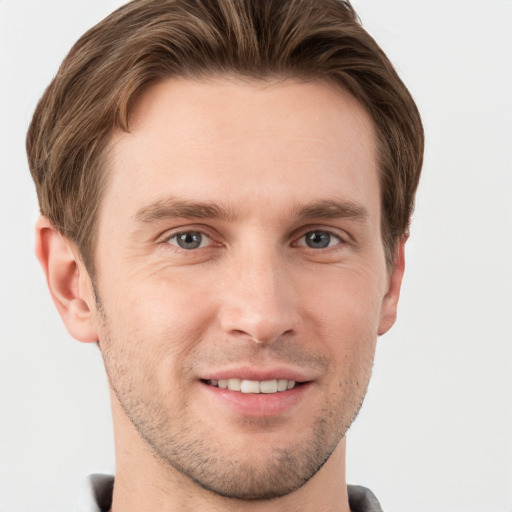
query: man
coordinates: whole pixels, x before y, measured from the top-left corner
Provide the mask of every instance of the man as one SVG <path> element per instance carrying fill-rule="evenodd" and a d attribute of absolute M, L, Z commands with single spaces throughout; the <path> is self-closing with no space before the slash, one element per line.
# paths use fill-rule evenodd
<path fill-rule="evenodd" d="M 68 330 L 77 340 L 99 344 L 110 384 L 116 447 L 116 480 L 95 477 L 91 480 L 95 502 L 83 510 L 141 511 L 179 510 L 380 511 L 372 492 L 345 484 L 345 433 L 358 412 L 368 384 L 377 337 L 393 326 L 404 267 L 404 246 L 422 161 L 423 133 L 415 103 L 383 53 L 359 24 L 350 5 L 339 0 L 134 0 L 101 22 L 76 43 L 37 107 L 26 142 L 42 214 L 36 229 L 36 249 L 55 303 Z"/>

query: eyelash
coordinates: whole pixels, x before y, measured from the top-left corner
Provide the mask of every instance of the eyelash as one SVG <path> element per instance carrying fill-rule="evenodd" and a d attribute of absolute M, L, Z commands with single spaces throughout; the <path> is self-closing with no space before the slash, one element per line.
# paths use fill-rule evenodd
<path fill-rule="evenodd" d="M 293 242 L 293 245 L 305 248 L 314 251 L 318 251 L 324 249 L 329 249 L 341 245 L 346 245 L 347 241 L 338 233 L 328 229 L 319 229 L 310 229 L 302 234 L 302 235 Z M 210 242 L 214 242 L 214 238 L 199 229 L 189 229 L 187 230 L 179 231 L 166 236 L 163 241 L 164 244 L 172 245 L 178 249 L 187 252 L 191 252 L 200 249 L 205 249 L 215 244 L 209 244 L 206 246 L 202 246 L 204 239 L 201 239 L 199 247 L 196 247 L 187 249 L 179 246 L 178 241 L 178 237 L 184 235 L 193 235 L 197 234 L 210 240 Z M 329 240 L 329 245 L 325 247 L 316 247 L 316 248 L 308 246 L 306 242 L 302 243 L 298 243 L 308 235 L 313 233 L 322 233 L 337 240 L 339 242 L 331 246 L 330 244 L 332 240 Z M 172 240 L 176 240 L 176 243 L 172 243 Z"/>
<path fill-rule="evenodd" d="M 189 251 L 198 249 L 202 248 L 203 240 L 201 240 L 199 247 L 191 249 L 186 249 L 179 246 L 178 241 L 178 237 L 185 235 L 199 235 L 204 238 L 205 237 L 210 240 L 213 241 L 212 237 L 203 232 L 199 230 L 188 230 L 184 231 L 181 231 L 173 234 L 165 238 L 164 242 L 168 244 L 173 245 L 185 251 Z M 176 240 L 176 244 L 172 244 L 171 242 L 174 238 Z"/>
<path fill-rule="evenodd" d="M 334 245 L 343 245 L 347 242 L 342 238 L 340 234 L 328 229 L 322 229 L 310 229 L 299 237 L 298 240 L 304 239 L 308 234 L 315 233 L 319 233 L 326 234 L 333 238 L 337 239 L 338 243 Z M 335 246 L 329 246 L 320 248 L 315 248 L 307 246 L 307 244 L 302 245 L 295 242 L 295 245 L 298 245 L 302 247 L 305 247 L 314 251 L 325 249 L 329 249 Z"/>

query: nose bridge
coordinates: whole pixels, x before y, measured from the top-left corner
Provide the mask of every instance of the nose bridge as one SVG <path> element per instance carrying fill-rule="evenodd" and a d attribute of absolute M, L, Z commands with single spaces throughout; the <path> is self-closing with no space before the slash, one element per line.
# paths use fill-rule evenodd
<path fill-rule="evenodd" d="M 224 331 L 232 335 L 250 338 L 259 343 L 271 343 L 284 334 L 292 331 L 297 327 L 298 316 L 293 299 L 292 287 L 282 253 L 270 244 L 252 244 L 233 257 L 237 260 L 233 265 L 230 277 L 224 284 L 224 302 L 222 306 L 221 322 Z"/>

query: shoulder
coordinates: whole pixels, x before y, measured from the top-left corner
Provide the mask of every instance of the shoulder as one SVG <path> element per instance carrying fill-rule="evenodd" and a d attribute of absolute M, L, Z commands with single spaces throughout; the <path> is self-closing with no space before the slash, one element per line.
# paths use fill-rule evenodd
<path fill-rule="evenodd" d="M 114 476 L 103 474 L 93 474 L 88 476 L 82 488 L 75 510 L 75 512 L 104 512 L 109 510 L 111 506 L 114 481 Z"/>
<path fill-rule="evenodd" d="M 348 485 L 349 507 L 350 505 L 351 512 L 383 512 L 381 507 L 375 495 L 366 487 L 355 485 Z"/>

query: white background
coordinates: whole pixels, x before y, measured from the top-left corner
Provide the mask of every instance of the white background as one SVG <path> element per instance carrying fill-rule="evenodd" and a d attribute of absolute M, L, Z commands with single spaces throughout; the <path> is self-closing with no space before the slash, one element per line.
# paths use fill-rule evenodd
<path fill-rule="evenodd" d="M 366 403 L 348 438 L 348 481 L 372 487 L 387 512 L 512 512 L 512 126 L 512 0 L 358 0 L 353 2 L 367 29 L 384 48 L 415 97 L 423 115 L 427 138 L 426 160 L 407 255 L 407 268 L 397 326 L 379 341 L 374 373 Z M 73 341 L 60 323 L 33 254 L 33 224 L 37 214 L 36 198 L 24 155 L 24 136 L 34 107 L 71 45 L 85 30 L 123 2 L 102 0 L 0 0 L 0 511 L 5 512 L 69 512 L 83 476 L 94 471 L 113 472 L 112 434 L 106 384 L 97 347 Z"/>

